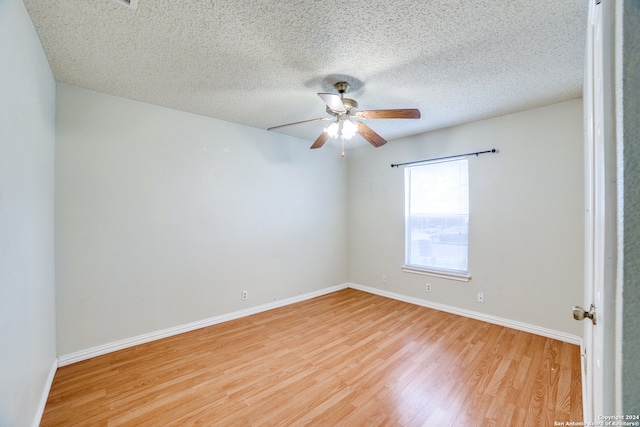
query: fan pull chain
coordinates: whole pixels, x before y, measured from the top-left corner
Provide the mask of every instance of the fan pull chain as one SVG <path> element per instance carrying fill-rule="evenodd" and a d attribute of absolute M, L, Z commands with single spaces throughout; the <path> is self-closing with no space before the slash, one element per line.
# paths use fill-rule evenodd
<path fill-rule="evenodd" d="M 344 146 L 344 137 L 341 137 L 342 149 L 341 156 L 344 157 L 345 157 Z"/>

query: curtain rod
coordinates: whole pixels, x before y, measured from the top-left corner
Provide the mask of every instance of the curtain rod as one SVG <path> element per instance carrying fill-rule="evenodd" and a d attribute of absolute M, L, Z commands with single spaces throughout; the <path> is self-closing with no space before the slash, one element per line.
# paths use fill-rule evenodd
<path fill-rule="evenodd" d="M 391 164 L 391 167 L 397 167 L 402 166 L 419 163 L 424 163 L 438 160 L 442 160 L 456 158 L 465 157 L 474 155 L 477 156 L 481 154 L 492 153 L 498 153 L 498 150 L 494 148 L 490 150 L 469 153 L 449 156 L 442 157 L 422 160 L 410 162 L 395 164 Z"/>

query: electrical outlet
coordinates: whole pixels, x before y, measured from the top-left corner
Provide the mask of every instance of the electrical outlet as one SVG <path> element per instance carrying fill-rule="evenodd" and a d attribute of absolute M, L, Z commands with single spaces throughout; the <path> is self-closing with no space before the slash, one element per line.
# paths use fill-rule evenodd
<path fill-rule="evenodd" d="M 387 283 L 387 275 L 382 275 L 382 278 L 381 279 L 382 283 Z"/>
<path fill-rule="evenodd" d="M 426 292 L 430 292 L 432 291 L 432 287 L 430 283 L 426 283 L 426 287 L 425 288 Z"/>
<path fill-rule="evenodd" d="M 484 303 L 484 293 L 480 292 L 478 292 L 477 297 L 477 302 L 480 303 Z"/>
<path fill-rule="evenodd" d="M 243 290 L 241 295 L 241 299 L 244 301 L 246 301 L 248 298 L 248 291 L 244 290 Z"/>

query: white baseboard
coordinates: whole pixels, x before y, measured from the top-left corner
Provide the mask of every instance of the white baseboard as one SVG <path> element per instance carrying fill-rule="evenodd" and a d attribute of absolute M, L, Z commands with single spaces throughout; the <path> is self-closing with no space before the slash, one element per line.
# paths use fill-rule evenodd
<path fill-rule="evenodd" d="M 57 359 L 54 359 L 50 368 L 49 373 L 45 382 L 38 406 L 34 415 L 32 426 L 37 427 L 40 425 L 47 401 L 57 369 L 58 369 L 58 363 Z"/>
<path fill-rule="evenodd" d="M 432 302 L 367 286 L 349 283 L 349 287 L 355 289 L 385 297 L 409 303 L 474 319 L 538 335 L 581 346 L 582 338 L 578 336 L 558 331 L 520 322 L 459 308 L 451 306 Z"/>
<path fill-rule="evenodd" d="M 154 332 L 149 333 L 126 339 L 94 347 L 58 357 L 58 366 L 64 366 L 127 348 L 187 332 L 259 313 L 292 304 L 348 288 L 349 284 L 345 283 L 304 294 L 234 312 Z"/>
<path fill-rule="evenodd" d="M 127 348 L 168 337 L 259 313 L 299 302 L 341 290 L 349 287 L 355 289 L 385 297 L 482 321 L 578 345 L 582 342 L 581 337 L 554 330 L 455 307 L 428 301 L 379 289 L 352 283 L 345 283 L 289 298 L 210 318 L 110 343 L 83 350 L 58 357 L 57 366 L 64 366 Z M 53 379 L 54 370 L 50 380 Z"/>

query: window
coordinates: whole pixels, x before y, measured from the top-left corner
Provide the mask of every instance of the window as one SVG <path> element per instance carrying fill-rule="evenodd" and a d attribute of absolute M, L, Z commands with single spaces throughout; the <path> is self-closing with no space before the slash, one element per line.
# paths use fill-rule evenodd
<path fill-rule="evenodd" d="M 432 273 L 439 275 L 458 277 L 462 280 L 468 280 L 468 242 L 469 208 L 468 162 L 466 159 L 424 164 L 405 168 L 405 186 L 406 196 L 405 219 L 405 240 L 406 244 L 405 257 L 405 271 Z"/>

